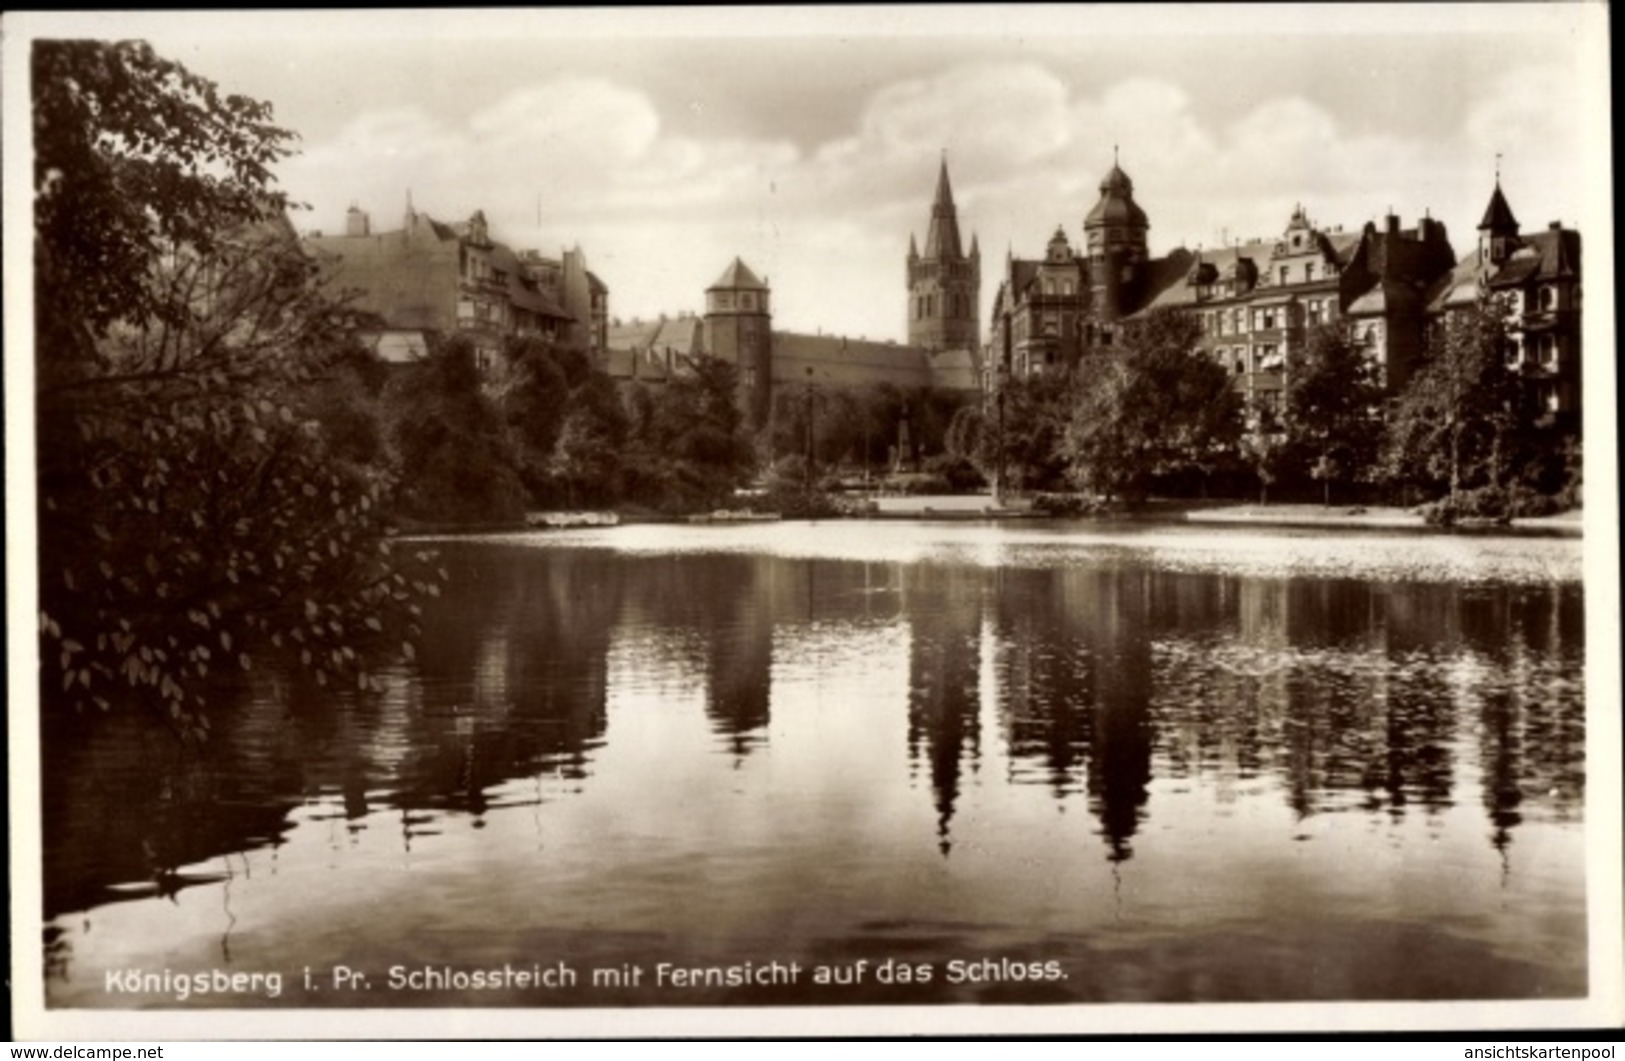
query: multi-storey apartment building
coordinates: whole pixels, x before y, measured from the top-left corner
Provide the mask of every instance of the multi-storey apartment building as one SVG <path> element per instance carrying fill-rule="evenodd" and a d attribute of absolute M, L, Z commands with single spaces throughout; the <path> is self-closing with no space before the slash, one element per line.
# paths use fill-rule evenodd
<path fill-rule="evenodd" d="M 1554 220 L 1544 230 L 1523 234 L 1498 181 L 1480 224 L 1478 243 L 1429 293 L 1428 314 L 1436 320 L 1471 305 L 1487 294 L 1502 299 L 1510 316 L 1509 365 L 1518 369 L 1530 385 L 1530 397 L 1548 424 L 1579 430 L 1581 410 L 1581 233 Z"/>
<path fill-rule="evenodd" d="M 368 214 L 353 205 L 347 213 L 346 231 L 342 236 L 307 235 L 303 243 L 327 272 L 335 289 L 350 296 L 352 307 L 371 317 L 372 324 L 361 335 L 386 361 L 407 361 L 426 355 L 429 334 L 460 332 L 472 338 L 481 367 L 490 365 L 506 336 L 532 336 L 590 351 L 602 348 L 608 321 L 607 288 L 586 269 L 584 256 L 578 247 L 553 260 L 532 251 L 518 253 L 492 237 L 483 212 L 476 210 L 466 222 L 448 225 L 414 209 L 409 201 L 401 229 L 374 234 Z"/>

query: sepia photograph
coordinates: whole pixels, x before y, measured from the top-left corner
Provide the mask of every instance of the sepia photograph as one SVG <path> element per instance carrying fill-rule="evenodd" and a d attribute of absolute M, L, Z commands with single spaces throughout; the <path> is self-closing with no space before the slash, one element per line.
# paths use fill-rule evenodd
<path fill-rule="evenodd" d="M 1625 1022 L 1612 177 L 1607 6 L 1576 3 L 802 8 L 11 14 L 4 19 L 8 707 L 14 1035 L 33 1040 L 622 1035 L 1583 1029 Z"/>

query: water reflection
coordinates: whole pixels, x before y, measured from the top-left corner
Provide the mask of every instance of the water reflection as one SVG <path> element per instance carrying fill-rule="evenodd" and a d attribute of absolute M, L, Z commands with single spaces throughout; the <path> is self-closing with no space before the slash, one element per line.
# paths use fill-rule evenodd
<path fill-rule="evenodd" d="M 100 909 L 116 902 L 173 903 L 187 889 L 219 889 L 217 943 L 231 961 L 240 892 L 252 896 L 283 868 L 278 856 L 321 836 L 335 892 L 365 891 L 389 847 L 476 907 L 489 900 L 497 922 L 527 908 L 465 893 L 471 863 L 550 887 L 559 903 L 590 879 L 597 908 L 585 926 L 637 921 L 668 940 L 706 919 L 713 944 L 756 924 L 761 937 L 843 938 L 876 920 L 875 905 L 935 908 L 941 917 L 1009 917 L 1040 939 L 1084 932 L 1093 916 L 1075 899 L 1031 897 L 1025 910 L 980 908 L 973 896 L 1029 894 L 1034 886 L 1002 854 L 1077 876 L 1090 859 L 1117 883 L 1144 859 L 1205 864 L 1208 833 L 1247 817 L 1248 847 L 1266 859 L 1321 835 L 1319 823 L 1349 817 L 1389 829 L 1360 842 L 1402 846 L 1409 821 L 1454 838 L 1463 805 L 1479 817 L 1475 843 L 1493 852 L 1505 888 L 1520 834 L 1579 821 L 1584 795 L 1583 598 L 1578 583 L 1471 584 L 1265 578 L 1159 569 L 1123 556 L 1062 555 L 1028 567 L 800 559 L 746 552 L 676 555 L 459 543 L 444 548 L 452 588 L 424 617 L 425 641 L 414 668 L 388 673 L 383 694 L 337 695 L 274 672 L 217 692 L 215 738 L 200 755 L 128 719 L 48 719 L 44 784 L 48 969 L 63 982 Z M 1090 851 L 1047 848 L 1058 836 L 1032 817 L 1040 803 L 1088 824 Z M 1203 881 L 1218 911 L 1253 884 L 1240 875 Z M 515 813 L 527 815 L 529 854 L 511 846 Z M 1584 890 L 1572 876 L 1552 883 L 1571 905 Z M 724 911 L 696 913 L 713 893 L 729 896 Z M 1274 937 L 1260 951 L 1278 956 L 1293 940 Z M 912 860 L 917 846 L 929 846 L 936 868 Z M 303 861 L 287 888 L 310 888 Z M 489 826 L 510 840 L 470 840 Z"/>

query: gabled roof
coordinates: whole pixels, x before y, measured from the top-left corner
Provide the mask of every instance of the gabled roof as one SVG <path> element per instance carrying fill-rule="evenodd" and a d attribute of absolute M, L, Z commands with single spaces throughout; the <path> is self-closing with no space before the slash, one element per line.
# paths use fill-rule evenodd
<path fill-rule="evenodd" d="M 1476 251 L 1462 258 L 1451 270 L 1432 285 L 1426 295 L 1426 307 L 1429 312 L 1437 313 L 1451 307 L 1472 304 L 1478 297 L 1480 272 L 1478 255 Z"/>
<path fill-rule="evenodd" d="M 767 291 L 768 287 L 743 262 L 738 256 L 733 261 L 718 279 L 707 290 L 754 290 Z"/>
<path fill-rule="evenodd" d="M 609 350 L 650 350 L 662 353 L 669 348 L 675 354 L 687 356 L 703 350 L 703 319 L 693 315 L 673 319 L 649 321 L 634 321 L 610 326 L 607 330 L 606 345 Z"/>
<path fill-rule="evenodd" d="M 390 328 L 448 330 L 455 327 L 458 265 L 455 241 L 417 240 L 409 230 L 359 236 L 308 236 L 304 243 L 325 272 L 334 293 L 350 297 L 350 307 L 375 316 Z"/>
<path fill-rule="evenodd" d="M 1520 248 L 1504 262 L 1502 269 L 1492 277 L 1491 284 L 1517 283 L 1535 279 L 1544 280 L 1578 276 L 1580 264 L 1580 235 L 1578 231 L 1567 229 L 1548 230 L 1520 236 Z"/>
<path fill-rule="evenodd" d="M 602 365 L 605 372 L 613 379 L 658 382 L 666 380 L 669 374 L 663 354 L 640 349 L 635 350 L 611 347 L 604 352 Z"/>
<path fill-rule="evenodd" d="M 1350 303 L 1344 312 L 1350 316 L 1371 316 L 1415 311 L 1423 300 L 1423 295 L 1410 285 L 1397 280 L 1385 278 L 1374 284 Z"/>
<path fill-rule="evenodd" d="M 1146 262 L 1142 269 L 1135 313 L 1142 312 L 1156 306 L 1165 306 L 1195 304 L 1196 290 L 1192 282 L 1197 256 L 1184 248 L 1177 248 L 1166 256 Z M 1208 263 L 1203 262 L 1204 272 Z"/>

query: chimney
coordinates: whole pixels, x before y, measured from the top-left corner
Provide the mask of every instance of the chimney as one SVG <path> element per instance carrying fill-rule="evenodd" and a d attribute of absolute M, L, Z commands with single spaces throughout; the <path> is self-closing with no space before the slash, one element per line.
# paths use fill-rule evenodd
<path fill-rule="evenodd" d="M 367 213 L 361 210 L 356 205 L 352 204 L 347 211 L 346 220 L 346 235 L 351 237 L 366 236 L 370 235 L 370 219 Z"/>
<path fill-rule="evenodd" d="M 1399 231 L 1399 219 L 1397 215 L 1390 213 L 1385 217 L 1386 233 L 1390 235 L 1397 235 Z"/>
<path fill-rule="evenodd" d="M 1563 228 L 1561 221 L 1554 220 L 1549 223 L 1549 230 L 1553 232 L 1561 232 Z"/>

